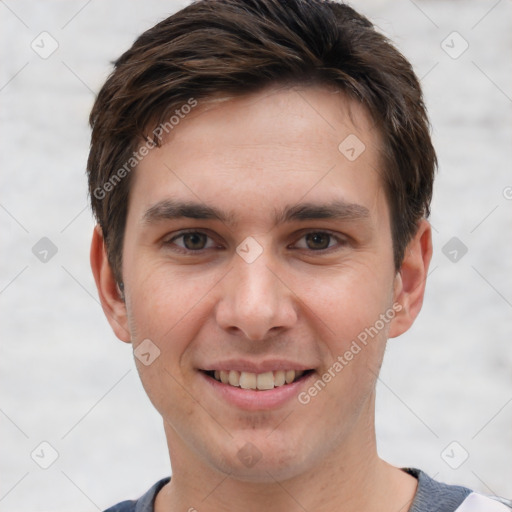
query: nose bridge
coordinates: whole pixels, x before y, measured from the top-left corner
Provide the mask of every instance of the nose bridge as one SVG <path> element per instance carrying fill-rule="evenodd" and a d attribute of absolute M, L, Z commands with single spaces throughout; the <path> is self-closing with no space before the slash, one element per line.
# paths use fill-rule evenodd
<path fill-rule="evenodd" d="M 268 263 L 268 259 L 261 255 L 256 261 L 249 263 L 242 261 L 237 261 L 235 276 L 237 280 L 235 284 L 235 292 L 241 308 L 245 306 L 250 307 L 253 311 L 259 309 L 263 311 L 272 309 L 272 303 L 275 297 L 274 296 L 277 291 L 275 275 L 269 270 Z"/>
<path fill-rule="evenodd" d="M 271 329 L 291 327 L 296 319 L 296 313 L 289 293 L 271 269 L 274 263 L 271 255 L 264 251 L 253 261 L 244 259 L 243 255 L 234 255 L 233 267 L 228 280 L 226 280 L 223 291 L 217 311 L 217 321 L 222 328 L 232 331 L 240 331 L 247 337 L 254 340 L 265 338 Z"/>

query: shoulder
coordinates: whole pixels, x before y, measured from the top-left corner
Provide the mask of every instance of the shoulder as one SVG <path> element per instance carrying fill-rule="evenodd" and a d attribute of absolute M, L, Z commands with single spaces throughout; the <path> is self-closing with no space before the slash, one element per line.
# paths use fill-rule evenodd
<path fill-rule="evenodd" d="M 154 502 L 157 494 L 163 486 L 170 481 L 170 477 L 167 477 L 154 484 L 146 493 L 136 500 L 129 500 L 121 502 L 105 510 L 104 512 L 154 512 Z"/>
<path fill-rule="evenodd" d="M 418 488 L 413 502 L 409 512 L 512 512 L 512 503 L 497 497 L 491 497 L 476 493 L 470 489 L 462 486 L 444 484 L 431 478 L 425 473 L 417 469 L 408 468 L 403 470 L 418 478 Z"/>

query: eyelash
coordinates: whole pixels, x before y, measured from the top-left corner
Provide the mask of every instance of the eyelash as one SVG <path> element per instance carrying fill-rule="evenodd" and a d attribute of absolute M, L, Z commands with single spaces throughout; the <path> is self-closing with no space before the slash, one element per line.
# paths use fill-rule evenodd
<path fill-rule="evenodd" d="M 212 240 L 214 239 L 204 231 L 194 230 L 190 230 L 186 231 L 183 231 L 164 241 L 163 244 L 169 246 L 174 245 L 172 250 L 183 254 L 201 254 L 206 251 L 217 247 L 211 247 L 195 250 L 186 249 L 186 248 L 175 245 L 174 242 L 188 234 L 198 234 L 203 235 Z M 323 230 L 312 230 L 302 233 L 296 243 L 308 235 L 315 234 L 320 234 L 330 236 L 329 244 L 333 238 L 339 245 L 338 249 L 343 246 L 347 245 L 348 241 L 345 237 L 341 237 L 329 231 Z M 333 250 L 333 247 L 326 247 L 328 248 L 315 250 L 305 248 L 293 249 L 298 250 L 306 251 L 318 254 L 324 254 Z"/>

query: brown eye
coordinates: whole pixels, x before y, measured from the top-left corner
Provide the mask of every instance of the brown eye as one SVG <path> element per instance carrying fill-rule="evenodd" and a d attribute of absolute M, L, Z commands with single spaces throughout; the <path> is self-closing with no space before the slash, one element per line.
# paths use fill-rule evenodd
<path fill-rule="evenodd" d="M 197 252 L 214 248 L 215 247 L 215 243 L 212 238 L 205 233 L 197 231 L 190 231 L 179 234 L 164 242 L 166 245 L 179 252 Z"/>
<path fill-rule="evenodd" d="M 205 234 L 201 233 L 188 233 L 181 236 L 183 240 L 183 244 L 185 249 L 192 250 L 200 250 L 205 248 L 208 238 Z"/>
<path fill-rule="evenodd" d="M 315 233 L 310 233 L 305 235 L 306 243 L 309 249 L 315 250 L 319 250 L 326 249 L 329 247 L 332 236 L 327 233 L 317 232 Z"/>
<path fill-rule="evenodd" d="M 340 233 L 335 234 L 328 231 L 310 231 L 303 234 L 292 246 L 293 249 L 299 249 L 303 251 L 309 251 L 310 253 L 317 252 L 319 256 L 335 251 L 340 250 L 346 247 L 348 243 L 347 237 Z"/>

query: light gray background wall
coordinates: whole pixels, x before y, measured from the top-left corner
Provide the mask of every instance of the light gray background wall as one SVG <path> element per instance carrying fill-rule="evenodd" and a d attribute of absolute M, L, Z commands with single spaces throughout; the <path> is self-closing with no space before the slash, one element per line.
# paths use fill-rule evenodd
<path fill-rule="evenodd" d="M 185 4 L 180 2 L 100 0 L 30 2 L 26 0 L 0 0 L 1 38 L 0 103 L 1 143 L 0 214 L 2 262 L 0 273 L 1 356 L 0 419 L 0 509 L 4 511 L 98 511 L 121 499 L 138 496 L 156 480 L 170 473 L 161 421 L 146 398 L 136 374 L 130 347 L 116 340 L 101 312 L 87 258 L 93 221 L 87 204 L 85 170 L 89 139 L 87 120 L 94 96 L 110 71 L 110 62 L 126 50 L 139 33 Z M 511 152 L 512 3 L 508 0 L 431 1 L 425 0 L 364 0 L 353 4 L 370 17 L 398 46 L 411 61 L 423 83 L 440 164 L 432 210 L 435 250 L 423 312 L 410 332 L 390 342 L 379 385 L 377 412 L 378 441 L 381 455 L 395 465 L 420 467 L 442 481 L 463 484 L 484 492 L 512 496 L 512 197 Z M 32 249 L 45 236 L 58 251 L 41 262 Z M 54 43 L 59 47 L 48 57 Z"/>

